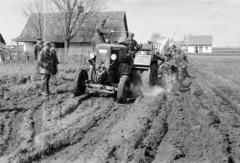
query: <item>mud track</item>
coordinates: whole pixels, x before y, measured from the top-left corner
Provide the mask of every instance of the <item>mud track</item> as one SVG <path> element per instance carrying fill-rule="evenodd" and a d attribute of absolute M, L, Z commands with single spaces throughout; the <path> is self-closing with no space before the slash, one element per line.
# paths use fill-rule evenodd
<path fill-rule="evenodd" d="M 85 162 L 129 162 L 136 163 L 141 162 L 154 163 L 171 162 L 240 162 L 240 117 L 238 110 L 237 94 L 231 93 L 226 94 L 226 90 L 219 86 L 213 85 L 211 80 L 206 80 L 207 73 L 196 70 L 193 66 L 192 71 L 196 77 L 191 87 L 191 91 L 178 95 L 171 93 L 167 93 L 162 89 L 157 87 L 147 89 L 144 93 L 144 97 L 139 97 L 135 102 L 126 104 L 117 104 L 113 98 L 109 97 L 100 97 L 93 94 L 88 94 L 78 97 L 73 97 L 70 91 L 72 83 L 71 74 L 68 79 L 60 76 L 57 87 L 52 90 L 53 94 L 47 98 L 42 97 L 39 93 L 39 86 L 37 81 L 31 82 L 18 86 L 13 84 L 10 86 L 5 85 L 1 87 L 2 94 L 1 98 L 0 121 L 0 162 Z"/>

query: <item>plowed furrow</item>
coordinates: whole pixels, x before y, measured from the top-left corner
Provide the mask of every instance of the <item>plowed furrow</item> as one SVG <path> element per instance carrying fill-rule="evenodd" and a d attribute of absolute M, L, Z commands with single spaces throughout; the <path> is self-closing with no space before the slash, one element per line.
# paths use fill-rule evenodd
<path fill-rule="evenodd" d="M 105 137 L 103 141 L 98 145 L 93 153 L 90 157 L 86 159 L 86 162 L 102 162 L 118 160 L 119 162 L 124 161 L 131 161 L 133 158 L 135 150 L 144 139 L 147 135 L 148 130 L 150 130 L 152 121 L 158 114 L 160 108 L 161 110 L 160 104 L 164 97 L 163 93 L 156 98 L 152 97 L 145 97 L 139 100 L 134 104 L 126 117 L 118 122 L 112 129 L 107 137 Z"/>
<path fill-rule="evenodd" d="M 50 128 L 45 130 L 44 132 L 39 134 L 34 137 L 32 144 L 23 145 L 15 152 L 10 155 L 9 160 L 13 160 L 17 162 L 30 162 L 33 160 L 41 158 L 44 155 L 48 155 L 52 153 L 57 151 L 63 147 L 74 144 L 83 138 L 84 134 L 93 127 L 98 124 L 98 121 L 107 117 L 108 114 L 112 107 L 112 103 L 107 102 L 102 105 L 105 106 L 101 109 L 98 104 L 90 108 L 80 108 L 84 103 L 78 106 L 78 110 L 77 108 L 73 115 L 71 115 L 71 119 L 69 119 L 70 115 L 69 115 L 62 119 L 55 122 L 55 127 Z M 47 125 L 44 122 L 43 125 Z"/>

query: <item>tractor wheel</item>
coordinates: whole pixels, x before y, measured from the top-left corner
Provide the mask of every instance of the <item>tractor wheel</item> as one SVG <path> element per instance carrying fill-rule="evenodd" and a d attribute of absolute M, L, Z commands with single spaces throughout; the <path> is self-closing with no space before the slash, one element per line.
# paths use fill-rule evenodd
<path fill-rule="evenodd" d="M 129 84 L 130 80 L 128 75 L 125 75 L 121 76 L 118 86 L 117 96 L 117 100 L 119 103 L 123 103 L 126 102 L 127 97 L 127 93 L 129 89 Z"/>
<path fill-rule="evenodd" d="M 130 90 L 130 94 L 132 98 L 136 98 L 142 95 L 142 90 L 143 84 L 140 73 L 139 73 L 136 71 L 135 70 L 132 74 L 131 79 Z"/>
<path fill-rule="evenodd" d="M 85 93 L 86 88 L 85 83 L 86 80 L 88 80 L 88 75 L 86 70 L 82 69 L 83 70 L 78 71 L 75 81 L 75 84 L 73 89 L 73 93 L 75 96 L 79 96 Z"/>
<path fill-rule="evenodd" d="M 150 70 L 149 81 L 149 86 L 155 86 L 158 82 L 158 65 L 156 63 L 152 63 L 150 66 Z"/>

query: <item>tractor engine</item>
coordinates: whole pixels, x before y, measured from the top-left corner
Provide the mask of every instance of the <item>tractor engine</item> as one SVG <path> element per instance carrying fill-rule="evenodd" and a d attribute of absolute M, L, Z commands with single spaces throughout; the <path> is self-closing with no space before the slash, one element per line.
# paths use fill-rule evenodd
<path fill-rule="evenodd" d="M 95 79 L 96 83 L 103 84 L 105 84 L 107 80 L 108 75 L 107 70 L 104 66 L 103 63 L 101 66 L 96 69 Z"/>

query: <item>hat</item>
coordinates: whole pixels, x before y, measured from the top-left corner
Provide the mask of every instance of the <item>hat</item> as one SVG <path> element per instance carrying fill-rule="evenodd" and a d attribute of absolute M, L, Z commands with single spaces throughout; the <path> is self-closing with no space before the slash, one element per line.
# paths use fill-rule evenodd
<path fill-rule="evenodd" d="M 50 41 L 46 41 L 44 44 L 44 46 L 51 46 L 51 45 Z"/>
<path fill-rule="evenodd" d="M 42 39 L 43 38 L 39 36 L 39 38 L 38 36 L 36 40 L 41 41 Z"/>

